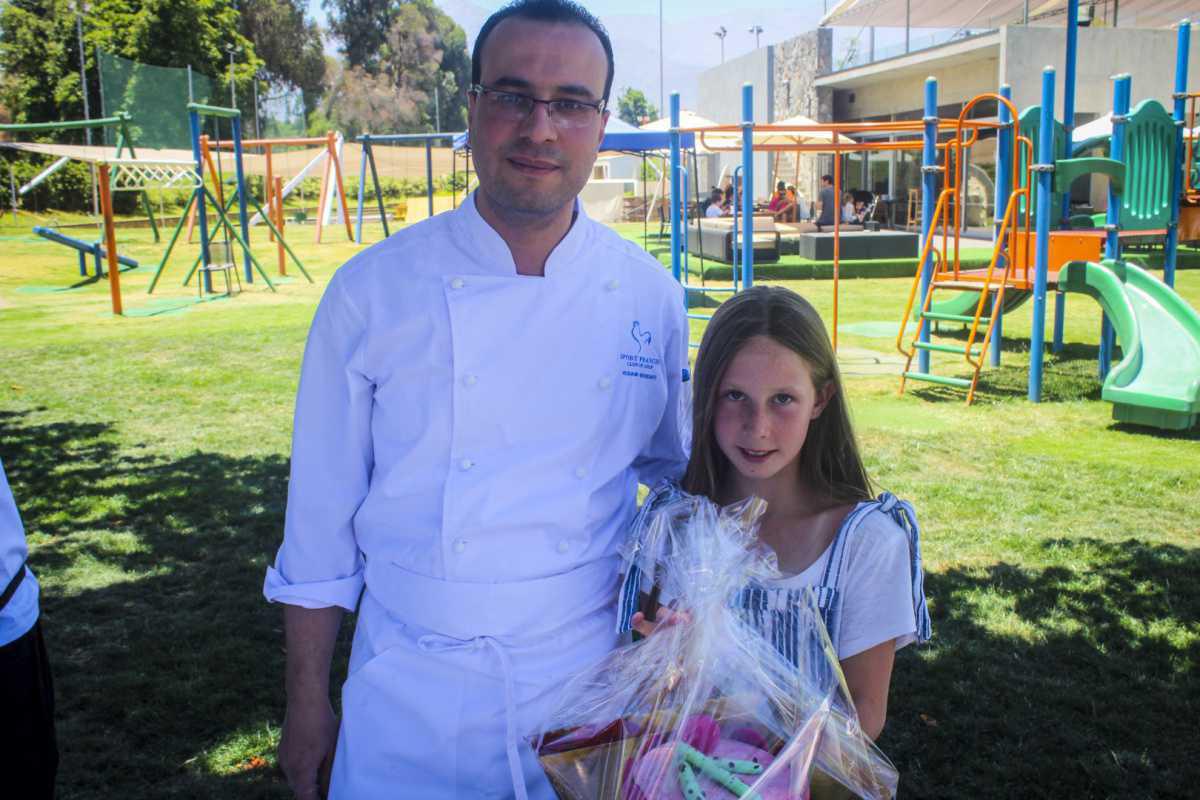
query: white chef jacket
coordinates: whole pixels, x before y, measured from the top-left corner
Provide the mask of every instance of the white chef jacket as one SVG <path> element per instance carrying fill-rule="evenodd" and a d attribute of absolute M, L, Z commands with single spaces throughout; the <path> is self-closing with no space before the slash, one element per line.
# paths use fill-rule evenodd
<path fill-rule="evenodd" d="M 0 593 L 8 585 L 18 569 L 26 569 L 25 577 L 7 604 L 0 612 L 0 646 L 11 643 L 29 631 L 38 619 L 39 611 L 39 587 L 31 571 L 23 565 L 27 557 L 27 546 L 22 522 L 1 462 L 0 464 Z"/>
<path fill-rule="evenodd" d="M 577 202 L 575 223 L 547 259 L 544 277 L 519 276 L 505 241 L 479 216 L 472 196 L 458 209 L 406 229 L 353 258 L 334 275 L 311 325 L 297 399 L 285 537 L 263 589 L 267 599 L 307 607 L 355 607 L 365 584 L 344 702 L 332 797 L 393 797 L 401 785 L 423 797 L 511 797 L 522 771 L 533 795 L 549 791 L 524 743 L 518 760 L 512 742 L 536 725 L 550 689 L 612 648 L 617 574 L 616 548 L 636 507 L 636 485 L 683 472 L 690 443 L 690 390 L 687 380 L 688 334 L 681 286 L 642 249 L 588 218 Z"/>

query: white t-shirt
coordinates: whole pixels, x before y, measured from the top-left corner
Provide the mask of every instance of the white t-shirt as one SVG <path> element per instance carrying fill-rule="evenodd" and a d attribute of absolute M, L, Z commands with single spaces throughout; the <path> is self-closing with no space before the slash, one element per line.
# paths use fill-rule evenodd
<path fill-rule="evenodd" d="M 723 211 L 719 203 L 714 202 L 709 204 L 705 211 L 705 215 L 707 218 L 711 218 L 723 216 Z"/>
<path fill-rule="evenodd" d="M 912 597 L 911 562 L 907 535 L 886 513 L 876 510 L 865 517 L 854 531 L 847 532 L 845 573 L 839 587 L 842 607 L 841 622 L 835 645 L 839 660 L 843 660 L 890 639 L 895 639 L 897 650 L 916 640 L 916 621 Z M 797 589 L 820 584 L 832 548 L 827 548 L 817 560 L 801 573 L 770 583 L 768 588 Z"/>
<path fill-rule="evenodd" d="M 848 223 L 857 222 L 855 210 L 855 206 L 853 202 L 847 202 L 843 207 L 843 217 L 842 221 Z"/>

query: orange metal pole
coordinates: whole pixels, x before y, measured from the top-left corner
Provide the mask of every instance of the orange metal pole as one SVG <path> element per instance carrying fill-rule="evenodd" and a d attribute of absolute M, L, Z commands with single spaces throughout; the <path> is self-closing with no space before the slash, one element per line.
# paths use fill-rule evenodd
<path fill-rule="evenodd" d="M 301 137 L 297 138 L 242 139 L 243 148 L 253 147 L 278 146 L 323 146 L 326 141 L 325 137 Z M 222 150 L 235 150 L 233 143 L 223 141 L 218 147 Z M 213 147 L 218 150 L 217 145 Z"/>
<path fill-rule="evenodd" d="M 833 249 L 833 300 L 832 323 L 832 343 L 835 354 L 837 352 L 838 340 L 838 316 L 840 257 L 840 219 L 842 214 L 841 195 L 841 154 L 836 154 L 834 168 L 835 211 Z"/>
<path fill-rule="evenodd" d="M 275 207 L 275 222 L 280 235 L 276 238 L 278 255 L 278 264 L 279 274 L 286 276 L 286 253 L 284 245 L 284 233 L 285 217 L 281 199 Z M 273 194 L 276 198 L 282 198 L 282 177 L 274 177 Z"/>
<path fill-rule="evenodd" d="M 274 210 L 275 184 L 273 173 L 272 154 L 271 144 L 264 144 L 265 149 L 266 175 L 264 183 L 264 197 L 267 214 L 273 219 Z M 268 233 L 270 242 L 275 240 L 274 233 L 269 231 Z"/>
<path fill-rule="evenodd" d="M 110 183 L 109 165 L 102 163 L 99 167 L 99 190 L 103 219 L 103 223 L 109 284 L 112 308 L 114 315 L 123 315 L 123 310 L 120 286 L 120 271 L 117 256 Z"/>

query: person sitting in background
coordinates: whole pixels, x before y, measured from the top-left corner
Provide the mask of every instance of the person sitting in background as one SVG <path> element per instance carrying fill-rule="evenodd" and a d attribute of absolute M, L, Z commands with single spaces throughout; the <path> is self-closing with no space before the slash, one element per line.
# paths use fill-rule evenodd
<path fill-rule="evenodd" d="M 768 209 L 776 221 L 790 221 L 795 209 L 794 194 L 789 196 L 786 185 L 783 181 L 779 181 L 773 194 L 768 204 Z"/>
<path fill-rule="evenodd" d="M 855 202 L 852 194 L 848 192 L 843 194 L 842 200 L 843 204 L 842 209 L 842 222 L 846 224 L 860 224 L 862 220 L 857 211 Z"/>
<path fill-rule="evenodd" d="M 727 213 L 724 207 L 724 194 L 720 188 L 713 187 L 709 197 L 705 204 L 704 215 L 707 218 L 711 218 L 723 216 Z"/>

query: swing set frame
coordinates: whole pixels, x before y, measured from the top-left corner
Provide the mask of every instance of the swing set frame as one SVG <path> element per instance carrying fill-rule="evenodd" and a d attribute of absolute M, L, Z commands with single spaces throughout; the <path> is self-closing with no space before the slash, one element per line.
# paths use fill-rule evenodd
<path fill-rule="evenodd" d="M 223 232 L 241 248 L 245 280 L 252 284 L 255 270 L 272 291 L 278 291 L 249 247 L 249 219 L 247 213 L 247 202 L 254 206 L 279 244 L 292 258 L 304 276 L 312 283 L 312 278 L 286 242 L 270 216 L 246 190 L 243 162 L 243 141 L 241 135 L 241 114 L 238 109 L 193 103 L 188 103 L 188 108 L 196 181 L 196 185 L 181 214 L 164 253 L 147 289 L 147 293 L 153 292 L 194 206 L 200 230 L 201 252 L 184 278 L 183 285 L 187 285 L 200 266 L 212 264 L 210 248 L 218 233 Z M 206 135 L 201 134 L 202 118 L 213 117 L 219 129 L 220 119 L 230 119 L 236 180 L 235 196 L 225 201 L 221 171 L 214 165 Z M 218 219 L 210 235 L 207 206 L 210 202 Z M 206 268 L 202 273 L 205 292 L 212 293 L 211 272 Z M 227 215 L 236 199 L 238 210 L 238 227 L 234 226 Z M 216 194 L 204 183 L 205 164 L 209 167 Z"/>

